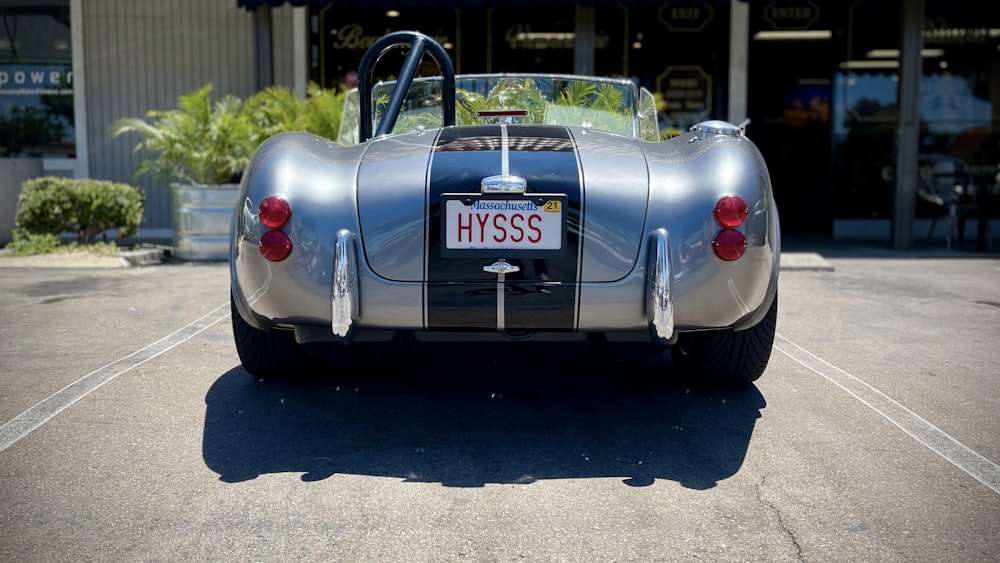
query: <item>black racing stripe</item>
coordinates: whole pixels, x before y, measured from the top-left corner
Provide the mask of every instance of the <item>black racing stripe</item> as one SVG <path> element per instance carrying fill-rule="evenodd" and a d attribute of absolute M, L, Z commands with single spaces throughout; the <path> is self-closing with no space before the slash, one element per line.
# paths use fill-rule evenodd
<path fill-rule="evenodd" d="M 501 132 L 499 126 L 476 127 L 446 128 L 441 133 L 435 145 L 429 178 L 428 223 L 428 280 L 432 282 L 466 282 L 473 281 L 496 282 L 496 275 L 482 271 L 482 259 L 446 259 L 441 256 L 441 193 L 479 193 L 482 178 L 501 173 Z"/>
<path fill-rule="evenodd" d="M 494 281 L 490 283 L 460 283 L 456 284 L 438 283 L 428 284 L 428 329 L 495 331 L 497 326 L 497 285 Z"/>
<path fill-rule="evenodd" d="M 497 325 L 496 275 L 483 271 L 484 259 L 447 258 L 441 257 L 441 193 L 454 193 L 479 192 L 482 178 L 501 173 L 501 132 L 498 126 L 445 128 L 436 140 L 429 173 L 427 231 L 427 324 L 429 329 L 495 330 Z"/>
<path fill-rule="evenodd" d="M 575 330 L 575 322 L 580 235 L 579 230 L 582 194 L 576 148 L 568 130 L 563 126 L 508 126 L 510 174 L 525 178 L 530 192 L 545 193 L 565 193 L 568 199 L 567 218 L 568 222 L 567 245 L 564 257 L 524 261 L 521 272 L 508 275 L 506 279 L 509 283 L 505 298 L 504 320 L 506 329 L 520 331 L 551 330 Z M 561 282 L 557 285 L 546 285 L 544 281 Z"/>
<path fill-rule="evenodd" d="M 502 257 L 521 267 L 521 271 L 505 275 L 504 324 L 506 330 L 526 331 L 547 330 L 573 330 L 575 321 L 582 191 L 575 144 L 565 127 L 507 126 L 509 173 L 526 178 L 529 192 L 566 194 L 568 224 L 567 246 L 564 258 L 520 260 L 498 254 L 495 258 L 445 258 L 441 256 L 441 193 L 478 193 L 482 178 L 502 173 L 501 126 L 493 125 L 444 129 L 436 141 L 429 176 L 427 229 L 428 251 L 427 324 L 429 329 L 497 330 L 497 275 L 483 271 L 483 267 Z M 560 284 L 545 284 L 546 280 Z"/>

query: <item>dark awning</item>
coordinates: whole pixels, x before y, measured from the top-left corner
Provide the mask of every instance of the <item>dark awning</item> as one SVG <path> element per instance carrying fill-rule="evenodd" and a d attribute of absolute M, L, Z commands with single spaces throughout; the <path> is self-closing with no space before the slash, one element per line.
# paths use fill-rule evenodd
<path fill-rule="evenodd" d="M 274 7 L 285 5 L 323 7 L 330 6 L 360 8 L 411 8 L 415 7 L 432 8 L 455 7 L 465 8 L 514 7 L 530 8 L 544 6 L 570 7 L 575 5 L 588 6 L 658 6 L 663 4 L 665 0 L 237 0 L 237 5 L 252 11 L 260 6 L 267 5 Z M 733 0 L 675 0 L 675 4 L 730 4 Z M 752 0 L 736 0 L 744 2 Z"/>

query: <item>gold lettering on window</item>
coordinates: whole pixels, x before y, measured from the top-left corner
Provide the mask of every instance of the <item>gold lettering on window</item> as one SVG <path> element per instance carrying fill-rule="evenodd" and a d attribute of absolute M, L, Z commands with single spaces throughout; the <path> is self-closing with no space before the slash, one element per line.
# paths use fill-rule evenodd
<path fill-rule="evenodd" d="M 336 50 L 350 50 L 363 51 L 367 49 L 376 41 L 383 36 L 394 31 L 390 28 L 386 28 L 383 32 L 375 34 L 365 33 L 364 29 L 361 24 L 353 23 L 343 25 L 340 29 L 332 29 L 330 33 L 333 37 L 331 47 Z M 433 39 L 442 45 L 450 43 L 450 38 L 446 35 L 432 35 Z"/>

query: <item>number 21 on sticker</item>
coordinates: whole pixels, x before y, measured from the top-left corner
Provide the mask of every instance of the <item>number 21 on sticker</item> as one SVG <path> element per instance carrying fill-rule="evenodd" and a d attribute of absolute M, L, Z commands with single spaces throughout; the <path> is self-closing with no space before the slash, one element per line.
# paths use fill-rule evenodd
<path fill-rule="evenodd" d="M 546 212 L 561 212 L 561 200 L 548 200 L 544 202 L 543 209 Z"/>

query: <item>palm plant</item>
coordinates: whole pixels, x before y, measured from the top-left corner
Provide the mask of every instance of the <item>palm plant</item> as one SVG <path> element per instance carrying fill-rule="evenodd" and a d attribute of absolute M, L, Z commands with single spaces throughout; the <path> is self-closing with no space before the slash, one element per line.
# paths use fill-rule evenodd
<path fill-rule="evenodd" d="M 477 116 L 477 112 L 482 111 L 510 109 L 523 109 L 529 112 L 524 121 L 530 123 L 543 123 L 548 98 L 538 87 L 535 81 L 530 79 L 514 79 L 506 78 L 498 81 L 484 97 L 474 92 L 463 91 L 457 109 L 457 121 L 462 124 L 469 125 L 481 123 L 482 119 Z"/>
<path fill-rule="evenodd" d="M 237 182 L 260 141 L 260 133 L 244 115 L 242 99 L 230 94 L 213 103 L 211 99 L 212 83 L 192 93 L 180 96 L 177 108 L 172 110 L 150 110 L 146 115 L 147 119 L 131 117 L 119 118 L 112 125 L 111 132 L 114 138 L 132 132 L 142 137 L 134 150 L 145 155 L 134 176 L 150 173 L 173 182 L 201 184 L 219 184 Z"/>
<path fill-rule="evenodd" d="M 310 84 L 308 98 L 301 100 L 289 88 L 273 86 L 254 94 L 245 101 L 230 93 L 213 103 L 211 97 L 213 85 L 209 83 L 195 92 L 180 96 L 177 108 L 165 111 L 153 110 L 147 112 L 146 119 L 131 117 L 116 119 L 110 132 L 115 137 L 130 133 L 137 133 L 141 138 L 134 150 L 145 155 L 134 176 L 148 173 L 172 182 L 184 184 L 222 184 L 238 182 L 257 147 L 270 136 L 287 131 L 307 131 L 332 139 L 336 138 L 341 116 L 344 93 L 321 88 L 315 84 Z"/>
<path fill-rule="evenodd" d="M 308 90 L 308 95 L 304 102 L 304 110 L 301 116 L 301 129 L 328 139 L 338 139 L 340 124 L 343 118 L 343 114 L 347 89 L 325 89 L 314 83 L 310 83 Z"/>

